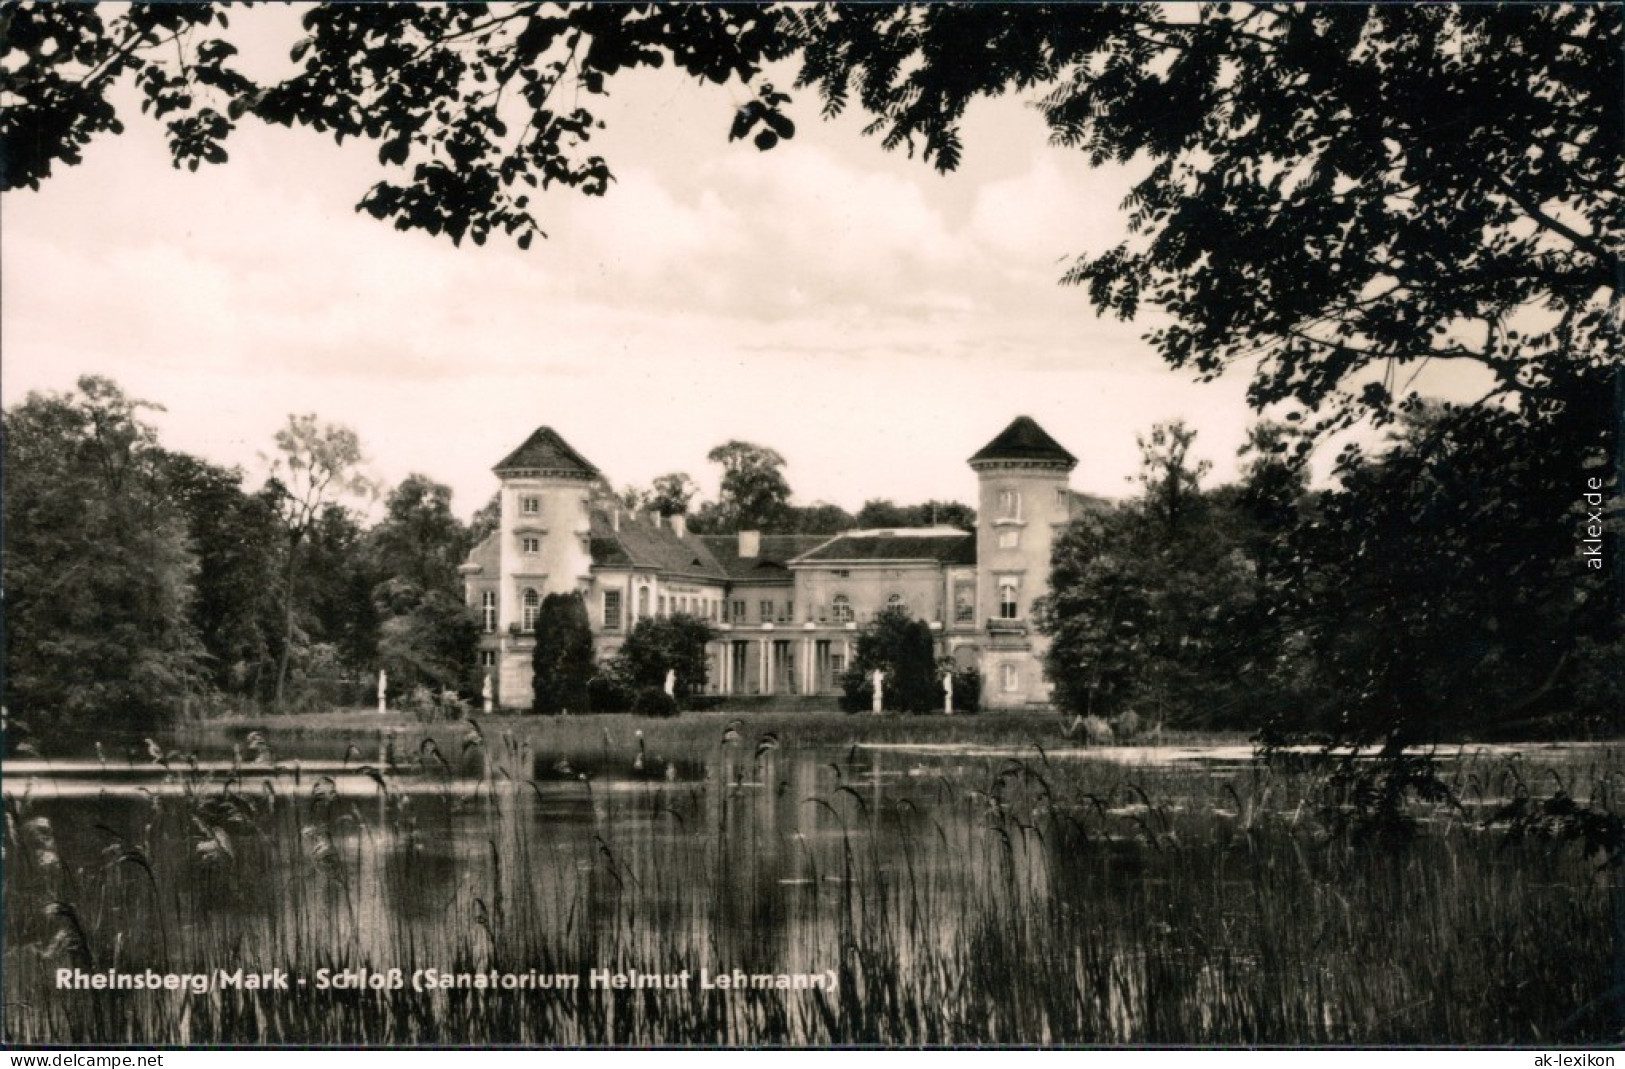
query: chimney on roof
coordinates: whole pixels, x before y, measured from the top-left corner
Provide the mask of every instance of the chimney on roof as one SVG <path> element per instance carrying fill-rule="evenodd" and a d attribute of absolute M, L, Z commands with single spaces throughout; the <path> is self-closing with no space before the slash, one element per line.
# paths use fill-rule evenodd
<path fill-rule="evenodd" d="M 739 531 L 738 536 L 738 556 L 743 559 L 753 559 L 758 557 L 760 552 L 760 531 Z"/>
<path fill-rule="evenodd" d="M 649 521 L 654 528 L 659 529 L 662 525 L 661 516 L 658 510 L 650 509 L 648 513 Z"/>
<path fill-rule="evenodd" d="M 679 538 L 683 538 L 687 536 L 686 515 L 682 513 L 677 513 L 670 516 L 670 524 L 673 531 Z"/>

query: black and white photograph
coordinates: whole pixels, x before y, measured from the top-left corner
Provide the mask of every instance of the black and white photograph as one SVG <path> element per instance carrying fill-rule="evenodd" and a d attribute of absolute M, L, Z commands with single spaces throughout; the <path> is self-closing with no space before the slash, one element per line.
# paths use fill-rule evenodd
<path fill-rule="evenodd" d="M 11 1049 L 918 1049 L 1612 1051 L 1625 1041 L 1625 8 L 1613 3 L 23 3 L 0 5 L 0 548 L 1 1042 Z"/>

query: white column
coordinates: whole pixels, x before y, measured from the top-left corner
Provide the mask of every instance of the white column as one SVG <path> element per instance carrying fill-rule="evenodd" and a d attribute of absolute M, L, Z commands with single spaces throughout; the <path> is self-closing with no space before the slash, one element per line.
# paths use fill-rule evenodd
<path fill-rule="evenodd" d="M 758 645 L 759 657 L 758 676 L 759 689 L 761 694 L 766 695 L 771 693 L 769 685 L 769 663 L 770 655 L 767 639 L 758 639 Z"/>

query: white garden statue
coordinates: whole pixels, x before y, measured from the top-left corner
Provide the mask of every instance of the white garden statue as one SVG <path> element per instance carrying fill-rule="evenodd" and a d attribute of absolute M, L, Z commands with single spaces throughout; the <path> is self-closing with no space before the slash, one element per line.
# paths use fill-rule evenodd
<path fill-rule="evenodd" d="M 387 671 L 380 669 L 377 688 L 378 713 L 383 714 L 387 712 L 387 700 L 388 682 Z"/>
<path fill-rule="evenodd" d="M 486 715 L 490 715 L 493 709 L 494 690 L 492 676 L 488 670 L 484 676 L 482 687 L 482 700 L 483 710 Z"/>
<path fill-rule="evenodd" d="M 674 669 L 669 669 L 665 675 L 664 688 L 664 692 L 671 697 L 675 698 L 676 673 Z"/>
<path fill-rule="evenodd" d="M 946 671 L 943 676 L 944 700 L 944 715 L 952 715 L 954 711 L 953 707 L 954 693 L 954 680 L 952 671 Z"/>
<path fill-rule="evenodd" d="M 884 703 L 884 673 L 879 669 L 875 669 L 872 673 L 873 696 L 872 701 L 872 714 L 879 714 L 883 711 Z"/>

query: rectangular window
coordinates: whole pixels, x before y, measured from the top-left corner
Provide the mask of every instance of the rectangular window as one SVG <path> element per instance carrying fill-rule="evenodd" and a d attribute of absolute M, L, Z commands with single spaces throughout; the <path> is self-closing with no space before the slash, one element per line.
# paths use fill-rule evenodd
<path fill-rule="evenodd" d="M 481 602 L 482 623 L 484 632 L 488 634 L 496 632 L 497 626 L 497 599 L 495 591 L 487 590 L 482 593 Z"/>
<path fill-rule="evenodd" d="M 1064 515 L 1070 511 L 1070 491 L 1064 488 L 1056 489 L 1056 506 Z"/>
<path fill-rule="evenodd" d="M 531 556 L 538 555 L 540 551 L 540 538 L 536 537 L 525 537 L 521 539 L 521 550 L 524 555 Z"/>
<path fill-rule="evenodd" d="M 998 531 L 998 546 L 1002 549 L 1019 549 L 1021 532 L 1019 528 L 1007 528 Z"/>
<path fill-rule="evenodd" d="M 604 626 L 605 630 L 619 630 L 621 626 L 622 594 L 620 590 L 606 590 L 604 594 L 603 609 Z"/>
<path fill-rule="evenodd" d="M 668 595 L 660 595 L 658 604 L 659 606 L 658 610 L 659 616 L 664 617 L 668 615 Z"/>
<path fill-rule="evenodd" d="M 999 614 L 1001 619 L 1014 620 L 1019 618 L 1017 597 L 1018 585 L 1016 578 L 1011 577 L 999 579 Z"/>
<path fill-rule="evenodd" d="M 973 623 L 975 614 L 975 585 L 973 580 L 956 580 L 954 584 L 954 619 L 956 623 Z"/>
<path fill-rule="evenodd" d="M 850 578 L 850 570 L 846 569 L 838 569 L 836 570 L 832 570 L 831 575 L 836 578 Z"/>
<path fill-rule="evenodd" d="M 1005 663 L 1001 665 L 1001 689 L 1008 693 L 1017 691 L 1019 687 L 1019 677 L 1015 664 Z"/>
<path fill-rule="evenodd" d="M 736 600 L 732 602 L 732 622 L 737 623 L 744 623 L 746 619 L 746 602 L 743 600 Z"/>
<path fill-rule="evenodd" d="M 495 667 L 496 663 L 496 650 L 482 650 L 480 653 L 480 666 L 488 668 Z"/>
<path fill-rule="evenodd" d="M 540 512 L 540 501 L 538 497 L 532 496 L 526 496 L 521 498 L 521 512 L 525 515 L 538 515 Z"/>
<path fill-rule="evenodd" d="M 770 600 L 761 600 L 759 604 L 760 618 L 761 622 L 769 622 L 773 620 L 773 607 L 774 603 Z"/>
<path fill-rule="evenodd" d="M 999 518 L 1006 519 L 1021 519 L 1021 496 L 1019 491 L 1007 489 L 999 491 L 998 500 L 998 510 Z"/>
<path fill-rule="evenodd" d="M 785 616 L 784 618 L 786 622 L 794 622 L 795 618 L 794 600 L 788 600 L 785 604 Z"/>

